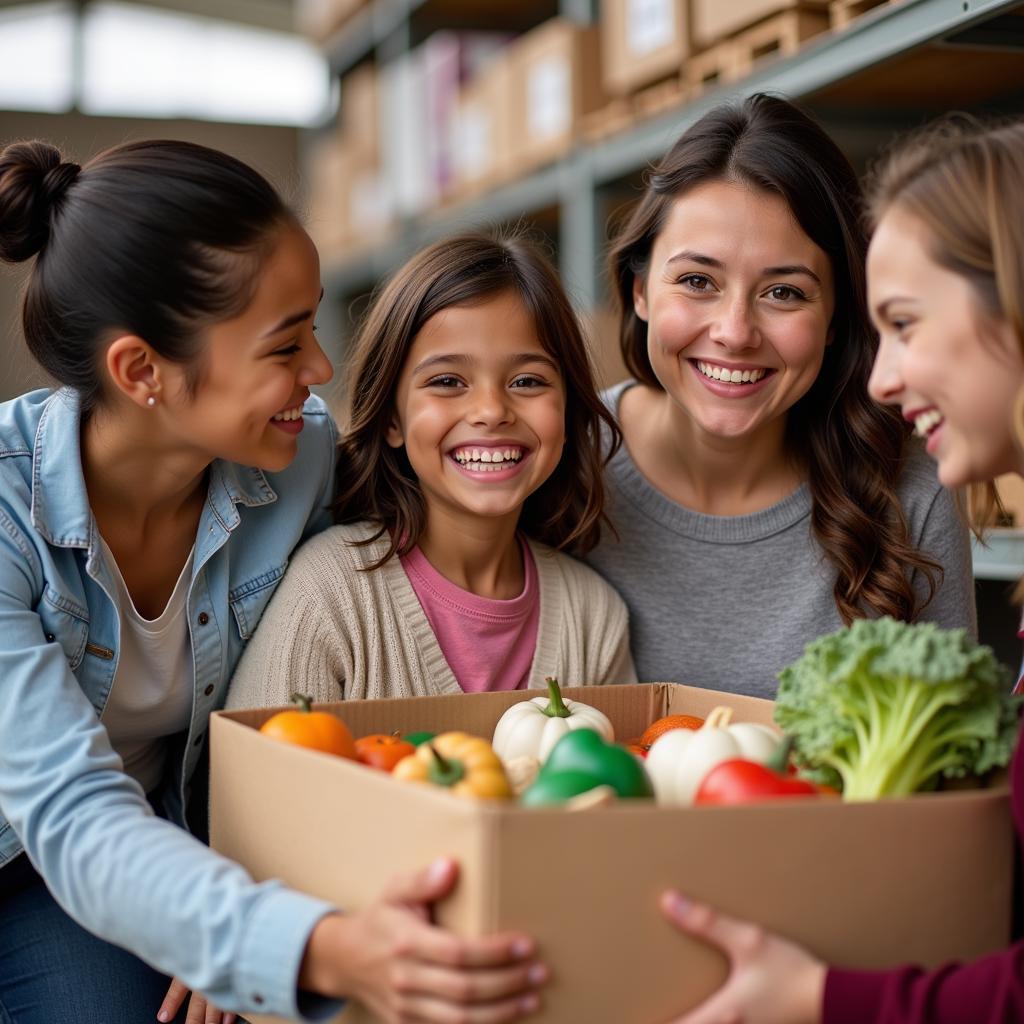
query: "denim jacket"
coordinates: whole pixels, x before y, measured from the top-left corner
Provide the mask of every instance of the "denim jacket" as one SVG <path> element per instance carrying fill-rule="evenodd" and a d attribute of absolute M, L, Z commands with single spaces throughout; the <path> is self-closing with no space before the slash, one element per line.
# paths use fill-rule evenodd
<path fill-rule="evenodd" d="M 125 773 L 99 720 L 118 664 L 120 618 L 110 566 L 106 564 L 88 501 L 80 458 L 80 405 L 75 391 L 33 391 L 0 406 L 0 869 L 24 848 L 61 906 L 89 930 L 183 980 L 227 1010 L 298 1016 L 296 980 L 308 934 L 329 906 L 271 882 L 255 885 L 242 869 L 211 852 L 176 826 L 155 816 L 139 785 Z M 172 749 L 172 776 L 165 787 L 168 816 L 183 826 L 187 783 L 200 755 L 210 713 L 222 705 L 230 676 L 299 541 L 328 524 L 336 432 L 322 401 L 310 397 L 304 408 L 305 425 L 293 463 L 279 474 L 219 461 L 210 468 L 208 494 L 200 519 L 187 606 L 195 672 L 190 727 Z"/>

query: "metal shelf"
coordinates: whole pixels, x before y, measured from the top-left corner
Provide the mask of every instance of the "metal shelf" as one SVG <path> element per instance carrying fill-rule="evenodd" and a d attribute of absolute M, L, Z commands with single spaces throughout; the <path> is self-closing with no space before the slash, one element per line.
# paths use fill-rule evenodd
<path fill-rule="evenodd" d="M 482 197 L 406 222 L 389 242 L 326 269 L 327 290 L 338 296 L 369 289 L 380 276 L 422 243 L 458 230 L 504 222 L 556 204 L 561 211 L 561 270 L 582 307 L 593 307 L 600 292 L 598 258 L 600 223 L 598 193 L 603 186 L 634 174 L 662 155 L 681 132 L 717 104 L 764 91 L 802 99 L 921 46 L 939 43 L 966 30 L 974 29 L 1020 5 L 1022 0 L 904 0 L 897 4 L 879 7 L 840 31 L 826 33 L 809 42 L 798 54 L 766 64 L 739 82 L 715 88 L 683 106 L 638 125 L 604 142 L 581 146 L 563 160 Z M 397 11 L 419 6 L 424 0 L 392 0 L 388 11 L 374 16 L 371 34 L 395 30 Z"/>
<path fill-rule="evenodd" d="M 978 579 L 1013 581 L 1024 577 L 1024 529 L 994 529 L 985 535 L 983 542 L 972 538 L 972 552 L 974 576 Z"/>
<path fill-rule="evenodd" d="M 376 0 L 372 4 L 356 14 L 324 45 L 333 75 L 341 75 L 372 54 L 378 46 L 383 46 L 405 26 L 413 13 L 428 0 Z"/>

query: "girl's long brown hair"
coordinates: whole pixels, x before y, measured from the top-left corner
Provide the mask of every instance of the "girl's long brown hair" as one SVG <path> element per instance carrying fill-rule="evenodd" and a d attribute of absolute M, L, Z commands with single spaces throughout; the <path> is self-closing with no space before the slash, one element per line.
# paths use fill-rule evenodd
<path fill-rule="evenodd" d="M 788 411 L 787 447 L 805 469 L 812 499 L 812 532 L 836 570 L 834 601 L 845 624 L 868 613 L 912 620 L 934 593 L 942 568 L 912 545 L 896 489 L 904 463 L 909 429 L 895 411 L 875 404 L 866 391 L 877 343 L 867 315 L 865 269 L 866 242 L 861 225 L 860 191 L 854 170 L 837 146 L 813 120 L 785 100 L 759 93 L 736 105 L 717 106 L 685 132 L 649 176 L 644 194 L 629 215 L 610 252 L 609 266 L 620 315 L 620 343 L 626 367 L 643 384 L 663 391 L 647 356 L 647 325 L 634 313 L 633 281 L 646 278 L 652 247 L 676 199 L 698 185 L 714 181 L 735 181 L 782 196 L 805 233 L 829 256 L 835 283 L 835 308 L 822 369 L 810 390 Z M 928 598 L 920 604 L 908 571 L 920 571 L 928 586 Z"/>
<path fill-rule="evenodd" d="M 416 477 L 403 448 L 392 449 L 384 440 L 393 416 L 397 383 L 413 341 L 428 320 L 449 307 L 482 303 L 505 292 L 517 295 L 534 322 L 539 342 L 561 369 L 566 393 L 566 441 L 561 459 L 551 476 L 525 502 L 518 525 L 526 534 L 553 547 L 583 553 L 597 544 L 604 515 L 603 467 L 620 444 L 620 432 L 596 392 L 586 346 L 579 322 L 551 264 L 535 245 L 522 236 L 496 238 L 483 234 L 466 234 L 433 244 L 408 261 L 376 296 L 358 332 L 348 372 L 348 426 L 340 443 L 334 519 L 343 524 L 367 519 L 379 528 L 373 539 L 389 534 L 389 548 L 373 568 L 414 548 L 426 523 L 426 506 Z"/>
<path fill-rule="evenodd" d="M 912 215 L 928 230 L 932 260 L 969 281 L 982 317 L 1010 324 L 1024 352 L 1024 225 L 1017 207 L 1024 192 L 1024 122 L 989 127 L 964 114 L 951 115 L 899 143 L 873 170 L 868 184 L 868 216 L 873 229 L 890 207 L 896 206 Z M 993 482 L 968 485 L 966 498 L 973 529 L 980 535 L 993 521 L 1001 507 Z M 1015 422 L 1019 444 L 1024 447 L 1020 422 Z M 1019 420 L 1024 393 L 1019 398 L 1015 420 Z M 1024 597 L 1024 583 L 1018 596 Z"/>

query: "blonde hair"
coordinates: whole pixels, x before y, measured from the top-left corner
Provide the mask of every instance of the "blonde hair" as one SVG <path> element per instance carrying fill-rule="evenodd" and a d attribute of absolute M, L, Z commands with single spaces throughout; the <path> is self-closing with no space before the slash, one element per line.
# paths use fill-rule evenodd
<path fill-rule="evenodd" d="M 967 115 L 953 115 L 917 133 L 888 154 L 872 175 L 868 187 L 868 213 L 873 228 L 890 208 L 898 207 L 921 222 L 930 236 L 930 258 L 968 281 L 983 315 L 1010 325 L 1024 354 L 1024 214 L 1019 207 L 1024 193 L 1024 121 L 988 126 Z M 966 500 L 972 526 L 978 533 L 992 522 L 1001 509 L 993 483 L 969 485 Z M 1013 424 L 1019 445 L 1024 449 L 1024 389 L 1013 409 Z"/>

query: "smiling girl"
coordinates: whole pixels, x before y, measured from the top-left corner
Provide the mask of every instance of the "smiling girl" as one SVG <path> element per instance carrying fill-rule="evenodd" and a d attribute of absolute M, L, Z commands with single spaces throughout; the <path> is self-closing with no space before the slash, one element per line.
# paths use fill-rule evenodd
<path fill-rule="evenodd" d="M 309 393 L 333 372 L 313 333 L 322 288 L 317 251 L 275 191 L 257 172 L 225 154 L 187 143 L 154 141 L 116 147 L 79 168 L 43 142 L 13 144 L 0 153 L 0 260 L 34 261 L 24 298 L 24 336 L 40 364 L 61 385 L 0 404 L 0 1020 L 14 1024 L 133 1022 L 154 1019 L 172 972 L 227 1010 L 319 1019 L 355 992 L 411 1004 L 419 1019 L 491 1022 L 522 1016 L 531 944 L 517 935 L 464 940 L 425 923 L 427 905 L 452 889 L 453 865 L 396 882 L 389 893 L 360 913 L 347 914 L 271 880 L 260 884 L 187 833 L 185 807 L 212 711 L 222 704 L 228 679 L 298 543 L 329 523 L 336 433 L 323 404 Z M 222 1013 L 197 996 L 188 1020 L 220 1021 Z M 399 991 L 394 972 L 422 978 L 414 995 Z M 369 953 L 387 949 L 390 971 L 380 971 Z M 183 994 L 178 986 L 161 1019 L 172 1017 Z"/>
<path fill-rule="evenodd" d="M 642 679 L 669 679 L 771 699 L 778 669 L 798 657 L 807 642 L 859 616 L 888 614 L 975 629 L 973 586 L 967 530 L 924 453 L 896 414 L 871 402 L 866 387 L 875 343 L 865 304 L 863 233 L 859 226 L 859 190 L 853 170 L 838 148 L 814 122 L 784 100 L 761 95 L 711 111 L 684 133 L 651 175 L 647 188 L 612 247 L 610 264 L 621 315 L 620 343 L 631 378 L 606 396 L 620 419 L 625 443 L 608 466 L 609 514 L 619 536 L 604 538 L 587 560 L 620 591 L 630 609 L 633 647 Z"/>
<path fill-rule="evenodd" d="M 526 242 L 471 235 L 440 242 L 413 258 L 384 289 L 367 316 L 354 352 L 349 381 L 350 425 L 341 442 L 334 526 L 299 551 L 231 685 L 229 707 L 284 704 L 297 686 L 321 700 L 429 695 L 542 686 L 545 676 L 556 675 L 565 686 L 634 681 L 625 606 L 606 583 L 561 550 L 586 550 L 597 541 L 603 506 L 601 428 L 617 435 L 593 387 L 585 346 L 575 317 L 550 265 Z"/>

